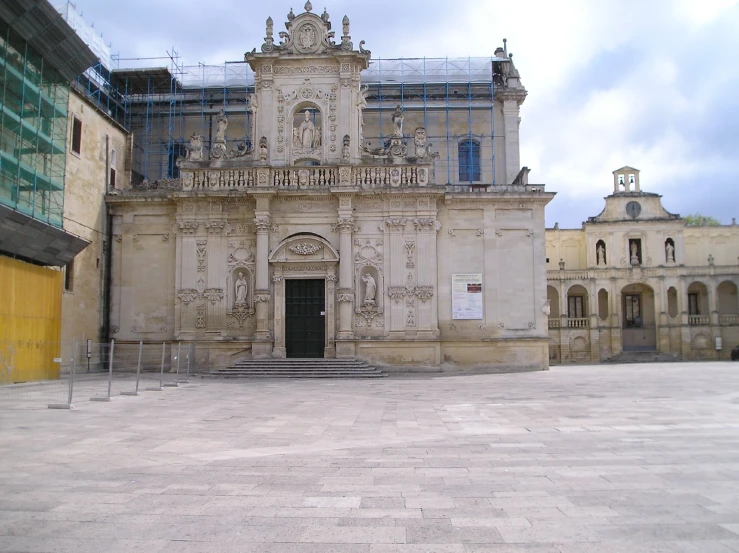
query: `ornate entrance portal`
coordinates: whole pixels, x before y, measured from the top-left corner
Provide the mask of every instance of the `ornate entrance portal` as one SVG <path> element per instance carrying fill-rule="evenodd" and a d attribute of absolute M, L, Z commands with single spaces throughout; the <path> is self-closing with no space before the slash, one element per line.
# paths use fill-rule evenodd
<path fill-rule="evenodd" d="M 323 358 L 325 345 L 325 281 L 321 279 L 290 279 L 285 281 L 285 337 L 286 357 L 291 358 Z"/>

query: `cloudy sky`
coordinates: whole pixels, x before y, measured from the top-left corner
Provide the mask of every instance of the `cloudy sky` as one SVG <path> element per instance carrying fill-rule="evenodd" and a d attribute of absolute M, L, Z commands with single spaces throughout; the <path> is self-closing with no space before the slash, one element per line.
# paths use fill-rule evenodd
<path fill-rule="evenodd" d="M 521 0 L 503 3 L 490 0 L 374 0 L 370 2 L 318 0 L 313 9 L 320 13 L 325 5 L 336 27 L 345 13 L 351 18 L 354 45 L 363 39 L 375 58 L 490 56 L 505 36 L 529 95 L 522 108 L 521 161 L 532 169 L 529 182 L 544 183 L 559 194 L 547 209 L 547 226 L 578 227 L 587 217 L 601 212 L 604 197 L 612 191 L 612 170 L 628 164 L 641 170 L 642 190 L 662 194 L 666 209 L 684 215 L 698 212 L 716 217 L 726 225 L 739 213 L 739 0 Z M 243 53 L 262 44 L 266 17 L 272 16 L 279 31 L 291 5 L 298 14 L 303 3 L 292 0 L 221 0 L 214 2 L 192 0 L 76 0 L 76 8 L 121 58 L 158 57 L 175 48 L 185 65 L 214 64 L 243 59 Z M 163 59 L 144 62 L 122 61 L 121 66 L 165 64 Z M 65 0 L 51 0 L 57 6 Z"/>

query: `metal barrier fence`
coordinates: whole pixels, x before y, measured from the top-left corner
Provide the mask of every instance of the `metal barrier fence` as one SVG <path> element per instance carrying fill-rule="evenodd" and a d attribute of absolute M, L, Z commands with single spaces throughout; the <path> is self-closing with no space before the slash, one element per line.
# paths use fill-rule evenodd
<path fill-rule="evenodd" d="M 0 346 L 0 406 L 37 406 L 45 404 L 50 408 L 71 409 L 75 401 L 110 401 L 116 396 L 135 396 L 145 391 L 158 391 L 189 382 L 195 363 L 195 343 L 134 343 L 116 344 L 114 340 L 109 343 L 75 342 L 66 358 L 53 358 L 59 369 L 41 373 L 26 369 L 20 370 L 15 365 L 15 357 Z M 33 375 L 48 374 L 46 379 L 27 382 L 17 380 L 27 374 Z"/>

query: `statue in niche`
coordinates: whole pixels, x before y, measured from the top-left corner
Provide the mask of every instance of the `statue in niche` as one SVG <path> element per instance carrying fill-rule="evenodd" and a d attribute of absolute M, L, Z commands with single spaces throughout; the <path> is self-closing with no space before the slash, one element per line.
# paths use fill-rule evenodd
<path fill-rule="evenodd" d="M 309 110 L 305 110 L 304 115 L 304 119 L 299 128 L 299 136 L 302 149 L 307 150 L 312 149 L 316 139 L 316 129 L 314 124 L 310 119 L 310 114 Z"/>
<path fill-rule="evenodd" d="M 243 305 L 246 303 L 248 288 L 247 280 L 243 272 L 239 272 L 238 278 L 235 282 L 235 297 L 234 306 Z"/>
<path fill-rule="evenodd" d="M 639 263 L 638 252 L 638 248 L 635 242 L 632 242 L 630 247 L 631 255 L 630 261 L 632 265 L 638 265 Z"/>
<path fill-rule="evenodd" d="M 675 262 L 674 253 L 674 246 L 669 242 L 667 242 L 665 247 L 666 253 L 666 258 L 667 262 Z"/>
<path fill-rule="evenodd" d="M 600 266 L 601 264 L 605 264 L 605 248 L 603 244 L 599 242 L 597 249 L 597 265 Z"/>
<path fill-rule="evenodd" d="M 203 160 L 203 136 L 197 133 L 193 133 L 190 138 L 190 142 L 189 146 L 186 146 L 187 155 L 186 159 L 189 161 L 199 161 Z"/>
<path fill-rule="evenodd" d="M 403 133 L 402 129 L 404 116 L 400 105 L 398 105 L 392 115 L 393 131 L 393 136 L 398 137 L 402 137 Z"/>
<path fill-rule="evenodd" d="M 375 300 L 376 294 L 376 281 L 370 273 L 366 273 L 362 278 L 362 279 L 365 284 L 365 292 L 363 305 L 367 307 L 372 307 L 376 304 Z"/>

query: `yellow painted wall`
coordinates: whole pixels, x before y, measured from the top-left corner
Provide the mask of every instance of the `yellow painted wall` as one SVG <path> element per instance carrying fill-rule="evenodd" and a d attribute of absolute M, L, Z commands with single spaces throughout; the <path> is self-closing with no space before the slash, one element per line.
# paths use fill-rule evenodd
<path fill-rule="evenodd" d="M 5 257 L 0 255 L 0 383 L 7 383 L 59 378 L 59 364 L 53 361 L 60 353 L 61 311 L 61 299 L 63 283 L 63 272 L 37 266 Z"/>

